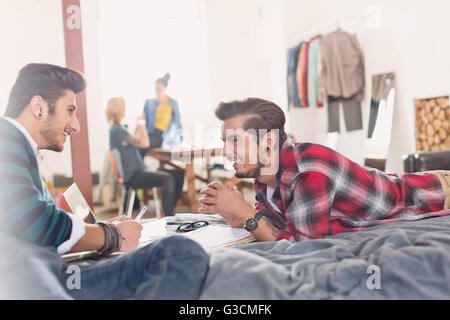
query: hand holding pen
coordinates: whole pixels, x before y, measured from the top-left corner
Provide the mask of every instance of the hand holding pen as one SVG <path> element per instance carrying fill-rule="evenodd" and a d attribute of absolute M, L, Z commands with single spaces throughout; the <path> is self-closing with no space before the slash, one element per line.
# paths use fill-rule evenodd
<path fill-rule="evenodd" d="M 126 221 L 128 221 L 132 220 L 132 218 L 125 215 L 121 215 L 123 216 L 115 217 L 113 218 L 108 220 L 107 223 L 114 223 L 114 224 Z M 145 213 L 147 211 L 147 207 L 145 205 L 138 214 L 134 220 L 135 221 L 139 221 Z"/>
<path fill-rule="evenodd" d="M 136 217 L 135 220 L 135 221 L 139 221 L 142 217 L 146 211 L 148 209 L 146 208 L 148 207 L 144 206 Z"/>

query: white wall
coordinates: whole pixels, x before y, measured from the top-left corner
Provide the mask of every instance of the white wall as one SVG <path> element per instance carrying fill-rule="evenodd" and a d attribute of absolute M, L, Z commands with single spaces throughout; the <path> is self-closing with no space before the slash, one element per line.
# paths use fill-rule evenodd
<path fill-rule="evenodd" d="M 64 39 L 61 1 L 49 0 L 23 0 L 19 1 L 3 0 L 0 3 L 0 43 L 5 44 L 0 51 L 0 70 L 2 70 L 0 80 L 0 110 L 2 116 L 6 108 L 9 92 L 17 76 L 18 71 L 27 64 L 32 62 L 49 63 L 64 66 L 65 62 Z M 91 167 L 92 171 L 99 171 L 103 163 L 103 158 L 108 146 L 108 128 L 104 116 L 104 109 L 101 103 L 101 97 L 99 75 L 98 39 L 97 24 L 98 15 L 97 0 L 82 0 L 81 4 L 85 73 L 88 83 L 86 91 L 88 122 L 88 130 L 89 135 Z M 59 174 L 72 175 L 72 167 L 70 142 L 68 142 L 62 152 L 43 151 L 45 159 L 40 169 L 45 179 L 51 179 L 53 174 Z"/>
<path fill-rule="evenodd" d="M 32 62 L 49 63 L 61 65 L 65 65 L 64 44 L 64 38 L 62 24 L 62 9 L 60 1 L 46 0 L 26 0 L 21 1 L 0 1 L 0 43 L 2 43 L 2 50 L 0 50 L 0 68 L 1 72 L 0 83 L 0 102 L 1 116 L 5 111 L 10 89 L 16 79 L 19 70 L 27 64 Z M 51 172 L 65 172 L 70 169 L 69 174 L 71 174 L 71 167 L 70 144 L 67 143 L 64 151 L 60 155 L 53 152 L 43 152 L 45 161 L 41 168 L 45 179 L 51 179 Z"/>
<path fill-rule="evenodd" d="M 342 18 L 342 29 L 356 34 L 365 54 L 366 70 L 366 92 L 369 92 L 371 75 L 395 71 L 397 82 L 397 99 L 393 119 L 393 127 L 390 151 L 388 157 L 387 172 L 399 172 L 403 170 L 401 155 L 414 152 L 414 116 L 413 99 L 417 98 L 446 95 L 450 92 L 450 38 L 447 33 L 450 28 L 450 21 L 448 17 L 450 10 L 450 2 L 446 0 L 423 1 L 419 0 L 399 0 L 395 1 L 383 0 L 343 0 L 339 1 L 327 0 L 285 0 L 285 28 L 286 50 L 296 44 L 301 36 L 311 30 L 323 33 L 332 31 L 338 18 Z M 326 111 L 309 108 L 305 110 L 295 109 L 290 112 L 291 124 L 298 123 L 294 130 L 298 139 L 312 140 L 326 131 Z M 363 144 L 355 146 L 355 141 L 362 142 L 364 133 L 361 131 L 352 133 L 341 145 L 342 149 L 351 153 L 355 159 L 362 160 Z M 371 30 L 366 27 L 366 9 L 373 4 L 380 8 L 381 30 Z M 367 113 L 370 97 L 366 96 L 364 107 L 365 130 L 367 127 Z"/>
<path fill-rule="evenodd" d="M 286 87 L 286 50 L 299 41 L 299 37 L 309 31 L 327 32 L 332 30 L 338 17 L 342 17 L 342 29 L 356 33 L 365 53 L 366 64 L 367 92 L 370 87 L 370 78 L 374 73 L 396 72 L 398 93 L 387 171 L 402 171 L 401 155 L 414 151 L 413 120 L 413 99 L 450 94 L 450 38 L 446 34 L 450 27 L 450 21 L 447 17 L 450 10 L 450 2 L 443 0 L 434 0 L 432 4 L 418 0 L 404 1 L 372 0 L 342 0 L 338 2 L 330 0 L 286 0 L 282 1 L 266 0 L 200 0 L 200 14 L 206 14 L 203 29 L 206 33 L 207 43 L 205 64 L 209 64 L 209 74 L 210 88 L 199 86 L 186 78 L 183 82 L 186 86 L 203 97 L 201 105 L 191 104 L 182 111 L 184 119 L 193 131 L 195 119 L 199 119 L 206 129 L 217 127 L 218 123 L 214 116 L 214 110 L 219 102 L 251 96 L 257 96 L 275 101 L 283 108 L 287 106 Z M 0 42 L 5 44 L 0 52 L 0 110 L 3 115 L 10 89 L 20 68 L 30 62 L 43 62 L 65 65 L 61 2 L 53 0 L 2 0 L 0 4 Z M 98 0 L 81 0 L 85 70 L 88 81 L 87 93 L 88 127 L 92 170 L 100 170 L 108 145 L 108 127 L 104 118 L 106 96 L 101 86 L 101 72 L 98 20 Z M 287 115 L 290 120 L 286 125 L 299 141 L 313 141 L 326 132 L 326 109 L 291 109 Z M 60 154 L 46 152 L 42 170 L 44 174 L 63 173 L 71 175 L 70 145 Z M 340 148 L 357 160 L 362 158 L 363 132 L 356 132 L 340 144 Z M 364 22 L 368 5 L 378 5 L 381 10 L 381 30 L 366 29 Z M 369 96 L 366 96 L 364 112 L 367 110 Z M 368 120 L 365 112 L 365 126 Z"/>
<path fill-rule="evenodd" d="M 207 0 L 207 18 L 212 107 L 210 116 L 214 118 L 214 110 L 220 102 L 249 97 L 258 97 L 268 99 L 273 101 L 286 110 L 287 103 L 285 73 L 286 64 L 283 23 L 282 2 L 270 0 Z"/>
<path fill-rule="evenodd" d="M 186 144 L 193 144 L 198 127 L 203 126 L 206 131 L 211 118 L 207 38 L 206 33 L 205 0 L 135 0 L 131 1 L 119 0 L 100 0 L 100 57 L 101 83 L 103 94 L 103 108 L 111 96 L 124 96 L 127 106 L 127 112 L 124 122 L 134 129 L 137 117 L 142 113 L 145 99 L 155 98 L 154 87 L 155 81 L 167 72 L 172 75 L 166 92 L 179 103 L 182 124 Z"/>

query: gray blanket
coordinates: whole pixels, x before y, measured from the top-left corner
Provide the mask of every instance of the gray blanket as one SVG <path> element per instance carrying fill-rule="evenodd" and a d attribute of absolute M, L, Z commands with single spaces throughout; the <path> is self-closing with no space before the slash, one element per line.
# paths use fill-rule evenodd
<path fill-rule="evenodd" d="M 342 233 L 328 238 L 294 243 L 286 241 L 243 244 L 236 248 L 218 249 L 211 252 L 210 267 L 200 299 L 450 299 L 450 215 L 413 222 L 395 223 L 371 228 L 358 232 Z"/>

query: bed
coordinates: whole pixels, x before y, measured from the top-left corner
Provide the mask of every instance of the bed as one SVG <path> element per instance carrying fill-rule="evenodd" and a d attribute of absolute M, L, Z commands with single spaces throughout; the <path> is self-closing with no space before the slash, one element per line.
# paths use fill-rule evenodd
<path fill-rule="evenodd" d="M 210 253 L 210 267 L 199 299 L 345 299 L 450 299 L 450 216 L 442 216 L 411 222 L 400 222 L 369 228 L 363 231 L 344 233 L 321 239 L 293 243 L 285 241 L 242 244 L 232 248 L 216 249 Z"/>
<path fill-rule="evenodd" d="M 257 242 L 238 245 L 232 248 L 223 248 L 210 251 L 210 264 L 199 299 L 203 300 L 230 299 L 266 300 L 281 299 L 450 299 L 450 215 L 411 222 L 401 222 L 383 225 L 356 232 L 344 233 L 322 239 L 291 243 L 285 240 L 276 242 Z M 0 297 L 10 299 L 16 297 L 30 299 L 70 299 L 55 275 L 56 270 L 63 270 L 66 266 L 56 253 L 43 247 L 27 246 L 17 240 L 13 241 L 10 236 L 0 233 L 0 249 L 3 259 L 0 259 L 0 282 L 2 286 Z M 8 251 L 10 258 L 4 259 Z M 211 223 L 223 223 L 218 220 Z M 10 277 L 16 273 L 19 277 Z M 29 270 L 37 270 L 30 274 Z"/>

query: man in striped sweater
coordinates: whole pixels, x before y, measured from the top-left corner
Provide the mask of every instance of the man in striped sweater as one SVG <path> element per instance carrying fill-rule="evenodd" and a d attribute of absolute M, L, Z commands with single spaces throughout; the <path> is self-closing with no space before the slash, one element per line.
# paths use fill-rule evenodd
<path fill-rule="evenodd" d="M 5 115 L 0 121 L 1 147 L 1 155 L 0 172 L 2 177 L 0 199 L 4 213 L 4 218 L 0 230 L 4 231 L 39 245 L 53 247 L 61 254 L 70 250 L 77 251 L 101 249 L 104 243 L 104 232 L 102 227 L 97 225 L 88 225 L 75 215 L 69 215 L 55 206 L 39 174 L 38 165 L 43 160 L 39 150 L 46 149 L 61 152 L 67 138 L 80 130 L 80 124 L 76 115 L 75 95 L 85 89 L 85 82 L 82 75 L 71 70 L 48 65 L 31 64 L 22 69 L 12 89 Z M 115 225 L 125 239 L 122 243 L 121 251 L 129 251 L 136 248 L 142 227 L 139 223 L 132 221 L 125 221 Z"/>
<path fill-rule="evenodd" d="M 58 152 L 62 151 L 67 138 L 80 130 L 80 124 L 76 114 L 75 96 L 84 90 L 86 85 L 83 76 L 75 71 L 50 64 L 30 64 L 22 68 L 11 91 L 5 115 L 0 120 L 0 212 L 2 219 L 0 226 L 0 233 L 16 239 L 25 246 L 34 245 L 45 247 L 60 254 L 79 251 L 96 250 L 101 254 L 108 254 L 118 251 L 133 252 L 123 257 L 108 260 L 106 264 L 93 265 L 81 270 L 81 286 L 79 290 L 68 292 L 71 297 L 79 298 L 196 298 L 208 265 L 207 255 L 198 245 L 186 239 L 181 240 L 175 237 L 136 250 L 142 230 L 142 225 L 130 219 L 112 219 L 107 223 L 87 224 L 75 215 L 69 214 L 56 207 L 39 173 L 38 164 L 43 160 L 39 150 L 46 149 Z M 186 264 L 186 268 L 177 268 L 178 272 L 174 275 L 167 275 L 169 268 L 160 268 L 160 264 L 180 264 L 180 258 Z M 171 280 L 175 278 L 182 282 L 187 281 L 186 286 L 174 286 Z M 63 273 L 54 275 L 62 280 L 67 276 Z"/>

